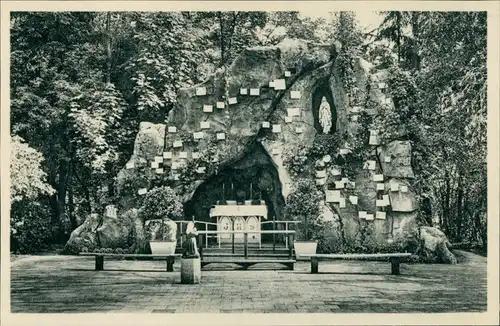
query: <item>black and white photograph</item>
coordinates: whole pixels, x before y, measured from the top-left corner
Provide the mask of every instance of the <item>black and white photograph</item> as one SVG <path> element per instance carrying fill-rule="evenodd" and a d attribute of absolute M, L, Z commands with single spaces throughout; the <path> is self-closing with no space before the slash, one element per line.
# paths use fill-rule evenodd
<path fill-rule="evenodd" d="M 488 306 L 488 282 L 488 260 L 499 252 L 487 226 L 500 216 L 489 213 L 492 188 L 488 158 L 499 146 L 489 147 L 489 111 L 489 19 L 498 12 L 483 9 L 471 10 L 375 10 L 367 3 L 346 10 L 303 4 L 299 11 L 283 5 L 280 10 L 268 10 L 262 1 L 260 9 L 222 10 L 125 10 L 126 2 L 117 1 L 111 10 L 9 10 L 8 31 L 3 30 L 2 45 L 8 46 L 8 84 L 2 83 L 2 94 L 9 95 L 8 107 L 2 106 L 2 118 L 11 122 L 2 133 L 2 162 L 10 178 L 2 202 L 2 250 L 9 248 L 1 263 L 9 269 L 9 306 L 2 307 L 13 316 L 26 314 L 61 315 L 105 313 L 161 316 L 185 314 L 288 314 L 317 314 L 334 324 L 338 315 L 475 313 L 485 317 L 493 308 L 498 323 L 498 293 L 493 306 Z"/>

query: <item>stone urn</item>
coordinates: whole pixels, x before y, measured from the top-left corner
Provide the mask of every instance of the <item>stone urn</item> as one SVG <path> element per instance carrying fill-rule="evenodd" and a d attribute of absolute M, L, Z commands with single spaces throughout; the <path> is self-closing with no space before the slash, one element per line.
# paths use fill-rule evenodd
<path fill-rule="evenodd" d="M 170 220 L 161 219 L 163 220 L 150 220 L 146 222 L 145 227 L 149 231 L 150 237 L 149 242 L 152 254 L 165 255 L 171 255 L 175 254 L 177 242 L 176 233 L 177 235 L 177 228 L 176 223 Z"/>
<path fill-rule="evenodd" d="M 295 240 L 294 243 L 294 248 L 297 260 L 310 260 L 310 255 L 316 254 L 317 246 L 317 241 L 313 240 Z"/>

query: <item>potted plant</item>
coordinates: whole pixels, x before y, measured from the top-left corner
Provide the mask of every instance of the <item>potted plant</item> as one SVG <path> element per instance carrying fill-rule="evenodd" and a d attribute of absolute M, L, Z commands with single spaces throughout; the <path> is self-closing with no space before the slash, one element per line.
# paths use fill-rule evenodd
<path fill-rule="evenodd" d="M 140 209 L 140 214 L 145 221 L 145 227 L 149 235 L 149 243 L 153 254 L 175 254 L 177 239 L 177 226 L 174 221 L 183 215 L 182 203 L 179 197 L 172 188 L 165 186 L 154 188 L 146 194 L 142 205 Z"/>
<path fill-rule="evenodd" d="M 306 179 L 299 179 L 294 188 L 287 198 L 287 202 L 285 210 L 285 215 L 290 218 L 299 222 L 296 238 L 294 242 L 294 248 L 296 256 L 298 260 L 308 260 L 307 255 L 316 254 L 317 245 L 317 241 L 314 239 L 319 230 L 319 217 L 320 211 L 319 204 L 322 199 L 322 195 L 312 180 Z"/>

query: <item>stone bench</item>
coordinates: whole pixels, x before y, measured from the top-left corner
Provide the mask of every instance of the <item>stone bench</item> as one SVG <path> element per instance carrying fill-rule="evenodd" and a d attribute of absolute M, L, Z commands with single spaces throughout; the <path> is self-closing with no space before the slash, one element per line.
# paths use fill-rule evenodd
<path fill-rule="evenodd" d="M 396 275 L 400 275 L 400 263 L 402 259 L 410 257 L 413 254 L 409 253 L 390 253 L 384 254 L 378 253 L 380 254 L 322 254 L 302 255 L 299 257 L 310 258 L 311 260 L 311 273 L 318 273 L 318 266 L 320 260 L 358 260 L 377 261 L 383 259 L 389 259 L 391 266 L 391 274 Z"/>
<path fill-rule="evenodd" d="M 173 266 L 175 261 L 175 257 L 180 257 L 180 254 L 167 255 L 161 254 L 127 254 L 105 253 L 96 253 L 93 252 L 89 253 L 80 253 L 81 256 L 95 256 L 95 271 L 104 270 L 104 258 L 133 258 L 147 260 L 162 259 L 166 259 L 166 272 L 173 272 Z"/>
<path fill-rule="evenodd" d="M 257 264 L 281 264 L 286 266 L 290 270 L 294 270 L 294 265 L 296 261 L 292 259 L 276 259 L 270 258 L 266 259 L 266 258 L 255 259 L 237 258 L 238 257 L 231 258 L 227 258 L 223 257 L 225 258 L 205 259 L 201 261 L 201 266 L 203 267 L 209 264 L 235 264 L 240 266 L 246 269 L 251 266 Z"/>

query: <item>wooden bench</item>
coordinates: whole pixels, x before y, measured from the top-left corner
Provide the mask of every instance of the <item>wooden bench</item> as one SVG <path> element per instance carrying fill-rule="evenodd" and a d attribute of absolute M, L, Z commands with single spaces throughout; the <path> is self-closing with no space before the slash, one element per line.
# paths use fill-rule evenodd
<path fill-rule="evenodd" d="M 409 253 L 389 253 L 385 254 L 324 254 L 302 255 L 300 257 L 311 258 L 311 273 L 318 273 L 318 266 L 320 260 L 362 260 L 375 261 L 383 259 L 389 259 L 391 266 L 391 274 L 396 275 L 400 275 L 400 263 L 402 259 L 410 257 L 413 254 Z"/>
<path fill-rule="evenodd" d="M 104 253 L 80 253 L 81 256 L 95 256 L 95 270 L 97 271 L 104 270 L 104 258 L 136 258 L 145 260 L 164 259 L 166 260 L 166 272 L 173 272 L 173 266 L 175 261 L 175 257 L 180 257 L 180 254 L 167 255 L 159 254 L 126 254 Z"/>
<path fill-rule="evenodd" d="M 294 270 L 294 265 L 296 261 L 292 259 L 275 259 L 271 258 L 267 259 L 266 258 L 256 259 L 251 259 L 239 258 L 235 257 L 233 258 L 225 259 L 221 258 L 215 259 L 205 259 L 201 261 L 201 266 L 203 267 L 209 264 L 215 263 L 220 264 L 236 264 L 246 269 L 250 266 L 257 264 L 263 264 L 261 263 L 270 264 L 281 264 L 286 266 L 290 270 Z"/>

